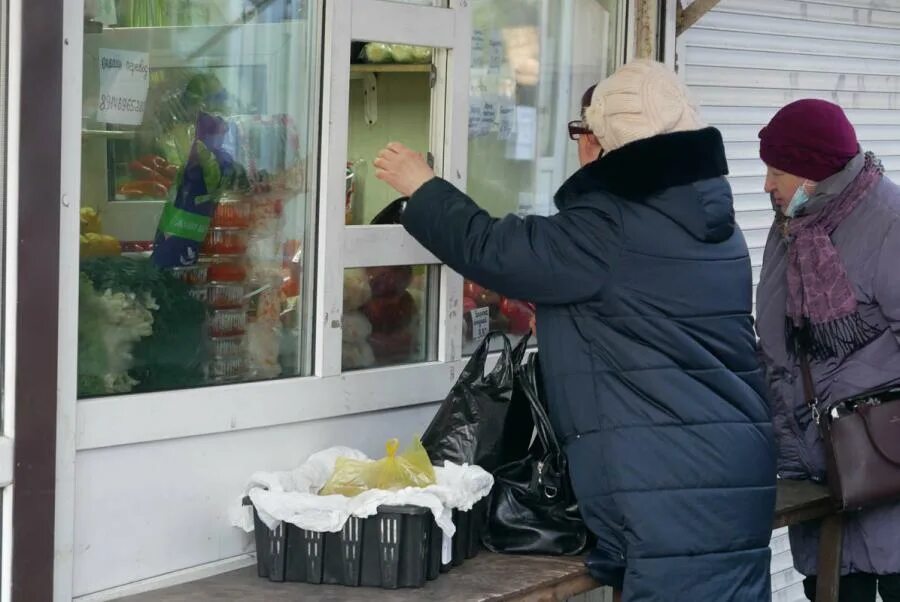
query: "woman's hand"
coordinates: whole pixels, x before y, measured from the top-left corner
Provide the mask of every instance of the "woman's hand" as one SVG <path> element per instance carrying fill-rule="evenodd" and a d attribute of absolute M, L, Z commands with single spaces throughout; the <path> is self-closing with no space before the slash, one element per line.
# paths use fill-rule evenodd
<path fill-rule="evenodd" d="M 435 177 L 434 172 L 422 155 L 417 153 L 397 142 L 392 142 L 379 153 L 374 163 L 376 170 L 375 175 L 405 197 L 410 197 L 423 185 Z"/>

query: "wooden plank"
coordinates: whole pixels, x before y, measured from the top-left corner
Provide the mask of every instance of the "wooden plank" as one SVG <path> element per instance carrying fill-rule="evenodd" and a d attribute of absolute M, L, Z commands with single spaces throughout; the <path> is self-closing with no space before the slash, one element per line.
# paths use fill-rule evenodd
<path fill-rule="evenodd" d="M 569 598 L 601 587 L 588 575 L 582 558 L 557 558 L 499 555 L 485 552 L 420 589 L 402 590 L 390 590 L 311 585 L 296 583 L 273 583 L 257 577 L 255 566 L 204 580 L 122 599 L 134 602 L 207 602 L 222 600 L 265 600 L 269 602 L 304 600 L 323 602 L 408 602 L 450 600 L 457 602 L 563 602 Z"/>
<path fill-rule="evenodd" d="M 816 600 L 820 602 L 839 602 L 839 585 L 841 573 L 841 559 L 843 526 L 842 515 L 834 514 L 824 519 L 821 529 L 818 556 L 818 572 L 816 588 Z"/>
<path fill-rule="evenodd" d="M 836 507 L 829 494 L 827 488 L 810 481 L 802 481 L 782 479 L 778 483 L 774 529 L 811 520 L 823 518 L 836 512 Z"/>
<path fill-rule="evenodd" d="M 456 602 L 561 602 L 601 587 L 587 572 L 582 558 L 498 555 L 485 552 L 418 590 L 380 590 L 286 583 L 274 583 L 258 578 L 254 567 L 163 590 L 126 598 L 132 602 L 201 602 L 250 599 L 276 602 L 301 599 L 322 602 L 403 602 L 449 600 Z M 778 486 L 774 529 L 809 520 L 825 519 L 820 554 L 820 566 L 829 567 L 819 587 L 831 592 L 836 591 L 840 567 L 841 532 L 840 520 L 826 488 L 809 481 L 779 480 Z M 822 593 L 821 601 L 830 602 L 838 600 Z"/>
<path fill-rule="evenodd" d="M 351 65 L 351 73 L 431 73 L 431 64 L 388 64 L 357 64 Z"/>

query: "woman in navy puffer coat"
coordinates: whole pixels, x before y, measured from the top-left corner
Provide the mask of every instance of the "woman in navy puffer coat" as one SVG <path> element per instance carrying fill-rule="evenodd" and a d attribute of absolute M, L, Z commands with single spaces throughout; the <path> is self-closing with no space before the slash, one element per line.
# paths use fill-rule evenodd
<path fill-rule="evenodd" d="M 758 363 L 751 314 L 751 266 L 745 241 L 735 222 L 722 139 L 717 130 L 703 126 L 677 78 L 660 64 L 636 61 L 587 93 L 583 121 L 569 125 L 584 166 L 556 194 L 556 216 L 494 219 L 448 182 L 434 177 L 420 156 L 395 143 L 376 160 L 378 176 L 410 198 L 402 223 L 424 246 L 462 275 L 509 297 L 536 303 L 544 379 L 554 427 L 565 443 L 575 490 L 584 519 L 600 541 L 587 562 L 595 578 L 622 591 L 625 602 L 758 602 L 770 600 L 769 547 L 775 496 L 775 456 L 764 380 Z"/>

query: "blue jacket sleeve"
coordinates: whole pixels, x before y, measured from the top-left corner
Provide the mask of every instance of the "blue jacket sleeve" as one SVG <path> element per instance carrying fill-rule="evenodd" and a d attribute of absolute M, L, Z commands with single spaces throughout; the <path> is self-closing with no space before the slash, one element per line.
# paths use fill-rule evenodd
<path fill-rule="evenodd" d="M 409 200 L 402 222 L 409 233 L 438 258 L 466 278 L 508 297 L 541 304 L 557 305 L 580 302 L 600 297 L 621 250 L 621 221 L 597 205 L 569 208 L 551 217 L 530 216 L 523 219 L 512 215 L 499 219 L 493 218 L 468 197 L 448 182 L 435 178 L 420 188 Z"/>

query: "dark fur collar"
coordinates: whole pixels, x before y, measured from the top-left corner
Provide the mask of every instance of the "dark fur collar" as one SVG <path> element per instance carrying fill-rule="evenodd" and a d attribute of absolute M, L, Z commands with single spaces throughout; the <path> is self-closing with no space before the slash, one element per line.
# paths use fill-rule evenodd
<path fill-rule="evenodd" d="M 602 190 L 629 200 L 642 200 L 655 193 L 673 187 L 727 175 L 728 169 L 722 137 L 717 129 L 710 127 L 701 130 L 660 135 L 631 143 L 608 154 L 580 169 L 557 191 L 556 202 L 560 205 L 584 192 Z"/>

